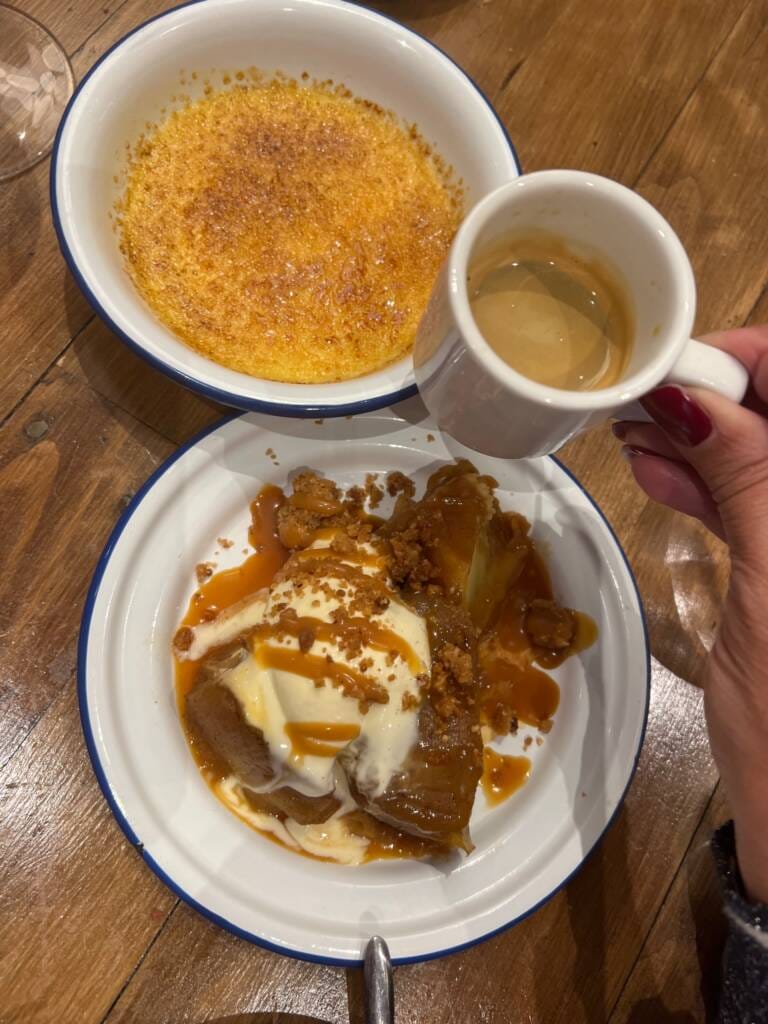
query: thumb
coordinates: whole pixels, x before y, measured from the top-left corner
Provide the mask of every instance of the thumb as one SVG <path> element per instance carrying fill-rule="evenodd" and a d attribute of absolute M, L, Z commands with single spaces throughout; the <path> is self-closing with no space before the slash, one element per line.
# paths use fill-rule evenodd
<path fill-rule="evenodd" d="M 763 566 L 768 565 L 768 421 L 758 414 L 710 391 L 665 384 L 641 400 L 645 410 L 664 431 L 669 440 L 702 479 L 717 506 L 734 562 L 759 561 Z"/>

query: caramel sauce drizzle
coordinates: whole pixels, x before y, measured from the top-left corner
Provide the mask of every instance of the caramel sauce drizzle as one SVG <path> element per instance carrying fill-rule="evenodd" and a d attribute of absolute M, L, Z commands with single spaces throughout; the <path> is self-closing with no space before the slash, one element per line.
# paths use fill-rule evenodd
<path fill-rule="evenodd" d="M 267 484 L 250 506 L 252 522 L 249 532 L 249 541 L 255 552 L 240 565 L 214 574 L 196 590 L 191 599 L 186 613 L 179 625 L 191 627 L 215 618 L 220 611 L 228 608 L 259 590 L 270 585 L 276 574 L 288 558 L 289 552 L 280 542 L 277 531 L 277 512 L 285 499 L 281 488 Z M 194 685 L 199 669 L 199 662 L 176 661 L 176 690 L 177 702 L 183 718 L 184 699 Z"/>
<path fill-rule="evenodd" d="M 351 617 L 338 622 L 328 622 L 311 616 L 281 617 L 278 622 L 258 625 L 253 632 L 253 638 L 263 640 L 279 638 L 286 635 L 301 641 L 303 637 L 311 636 L 314 641 L 328 644 L 335 643 L 344 651 L 345 641 L 359 639 L 363 648 L 388 654 L 393 653 L 401 658 L 415 675 L 425 671 L 425 666 L 405 639 L 376 621 L 358 617 Z"/>
<path fill-rule="evenodd" d="M 335 560 L 337 564 L 343 564 L 350 563 L 356 566 L 383 569 L 385 565 L 385 560 L 379 553 L 365 551 L 360 548 L 356 548 L 340 556 L 340 553 L 329 547 L 308 548 L 295 552 L 294 556 L 300 563 L 321 561 L 325 559 Z M 343 562 L 339 562 L 340 557 L 343 557 Z M 317 532 L 314 537 L 318 539 Z"/>
<path fill-rule="evenodd" d="M 519 578 L 502 605 L 497 621 L 482 642 L 480 694 L 481 718 L 499 733 L 498 723 L 508 716 L 547 732 L 560 701 L 559 685 L 542 669 L 560 666 L 567 658 L 591 645 L 597 637 L 597 628 L 593 620 L 583 613 L 571 611 L 575 627 L 573 641 L 561 650 L 549 650 L 533 644 L 525 629 L 525 615 L 531 601 L 538 599 L 552 600 L 553 592 L 549 572 L 542 558 L 529 540 L 528 551 Z"/>
<path fill-rule="evenodd" d="M 507 706 L 513 718 L 546 732 L 559 705 L 560 697 L 559 685 L 549 676 L 531 664 L 517 664 L 500 656 L 484 666 L 484 686 L 482 710 L 485 722 L 493 726 L 495 701 L 500 701 Z"/>
<path fill-rule="evenodd" d="M 536 663 L 546 668 L 555 668 L 562 664 L 565 660 L 573 655 L 589 648 L 596 641 L 598 634 L 598 627 L 594 620 L 586 614 L 578 611 L 571 612 L 575 620 L 575 632 L 573 641 L 566 649 L 559 651 L 552 651 L 541 648 L 534 648 L 534 659 Z"/>
<path fill-rule="evenodd" d="M 364 573 L 358 565 L 341 559 L 346 559 L 347 555 L 341 556 L 337 553 L 325 554 L 326 548 L 318 549 L 305 549 L 301 558 L 301 570 L 311 576 L 317 576 L 323 580 L 333 579 L 372 589 L 382 596 L 393 599 L 395 595 L 384 579 L 377 576 Z"/>
<path fill-rule="evenodd" d="M 291 742 L 293 754 L 300 756 L 317 756 L 334 758 L 339 751 L 339 745 L 351 742 L 360 734 L 360 727 L 355 724 L 315 722 L 290 722 L 285 724 L 285 731 Z"/>
<path fill-rule="evenodd" d="M 263 667 L 291 673 L 311 679 L 320 687 L 328 680 L 332 686 L 341 688 L 347 696 L 365 703 L 388 703 L 389 697 L 387 690 L 362 673 L 346 665 L 321 656 L 304 653 L 299 650 L 281 647 L 272 647 L 264 645 L 258 648 L 255 654 L 256 661 Z"/>
<path fill-rule="evenodd" d="M 320 516 L 325 517 L 329 517 L 340 514 L 343 510 L 343 502 L 334 500 L 326 500 L 304 493 L 298 492 L 291 495 L 289 500 L 291 507 L 302 510 L 307 510 Z"/>

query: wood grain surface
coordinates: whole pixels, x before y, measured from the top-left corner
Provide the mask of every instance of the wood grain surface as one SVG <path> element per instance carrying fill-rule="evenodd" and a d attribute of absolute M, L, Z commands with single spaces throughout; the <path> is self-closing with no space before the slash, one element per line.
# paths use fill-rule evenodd
<path fill-rule="evenodd" d="M 241 1024 L 284 1020 L 320 1024 L 363 1023 L 361 974 L 285 959 L 233 938 L 179 902 L 152 874 L 119 832 L 91 772 L 79 726 L 74 677 L 78 623 L 91 572 L 120 510 L 149 473 L 178 445 L 222 411 L 153 371 L 123 346 L 91 312 L 59 257 L 47 204 L 47 162 L 0 188 L 0 520 L 3 530 L 0 626 L 0 1024 Z M 721 917 L 706 839 L 727 812 L 708 749 L 697 676 L 713 640 L 728 566 L 725 549 L 694 523 L 651 504 L 636 490 L 609 431 L 603 427 L 573 442 L 563 456 L 605 510 L 628 554 L 646 604 L 654 657 L 650 720 L 636 777 L 617 820 L 586 865 L 564 890 L 524 923 L 470 951 L 396 971 L 397 1024 L 570 1024 L 574 1022 L 681 1024 L 704 1021 L 713 1004 L 712 978 L 721 943 Z M 375 5 L 433 39 L 475 77 L 510 129 L 525 170 L 562 166 L 596 170 L 636 188 L 671 220 L 692 257 L 699 289 L 698 331 L 767 320 L 768 188 L 764 171 L 768 144 L 768 2 L 761 0 L 392 0 Z M 159 0 L 15 0 L 57 32 L 79 76 L 122 34 L 170 5 Z"/>

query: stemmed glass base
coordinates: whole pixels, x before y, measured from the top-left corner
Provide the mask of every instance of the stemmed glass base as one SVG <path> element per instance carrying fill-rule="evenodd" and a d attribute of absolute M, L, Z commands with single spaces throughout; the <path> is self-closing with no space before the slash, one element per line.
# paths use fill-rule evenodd
<path fill-rule="evenodd" d="M 0 181 L 13 177 L 30 168 L 50 152 L 59 121 L 74 88 L 74 76 L 67 56 L 59 43 L 39 22 L 18 10 L 0 3 Z"/>

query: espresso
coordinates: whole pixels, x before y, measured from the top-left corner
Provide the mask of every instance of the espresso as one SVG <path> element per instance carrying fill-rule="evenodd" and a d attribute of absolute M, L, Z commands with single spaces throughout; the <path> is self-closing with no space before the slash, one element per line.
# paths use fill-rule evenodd
<path fill-rule="evenodd" d="M 633 328 L 630 304 L 616 275 L 602 261 L 574 251 L 559 237 L 543 232 L 508 234 L 478 256 L 470 268 L 468 290 L 474 320 L 486 341 L 507 364 L 529 379 L 553 387 L 577 391 L 600 389 L 615 384 L 624 374 L 631 351 Z"/>

